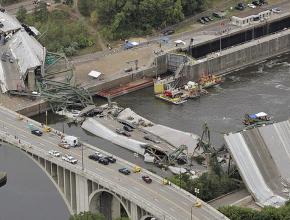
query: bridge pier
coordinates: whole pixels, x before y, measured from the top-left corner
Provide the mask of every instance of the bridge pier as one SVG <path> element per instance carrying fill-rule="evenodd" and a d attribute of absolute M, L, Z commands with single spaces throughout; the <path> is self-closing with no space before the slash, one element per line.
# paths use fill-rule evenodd
<path fill-rule="evenodd" d="M 131 208 L 131 220 L 139 220 L 138 215 L 138 206 L 135 204 L 131 202 L 130 206 Z"/>
<path fill-rule="evenodd" d="M 79 175 L 76 175 L 76 185 L 75 189 L 76 193 L 76 199 L 77 213 L 87 211 L 89 211 L 89 199 L 88 197 L 89 193 L 89 189 L 88 185 L 90 185 L 86 178 L 83 177 Z"/>
<path fill-rule="evenodd" d="M 121 204 L 117 198 L 115 197 L 112 198 L 111 207 L 112 219 L 116 219 L 121 217 Z"/>

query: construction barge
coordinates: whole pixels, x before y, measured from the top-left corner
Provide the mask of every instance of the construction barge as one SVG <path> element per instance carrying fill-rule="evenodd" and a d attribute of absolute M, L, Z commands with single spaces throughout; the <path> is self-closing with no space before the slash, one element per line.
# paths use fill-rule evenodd
<path fill-rule="evenodd" d="M 203 74 L 197 82 L 189 81 L 184 85 L 180 85 L 180 77 L 172 76 L 164 78 L 165 79 L 158 78 L 154 82 L 154 93 L 156 98 L 160 99 L 173 104 L 177 105 L 185 103 L 189 99 L 195 99 L 199 98 L 203 95 L 209 94 L 206 89 L 214 86 L 220 84 L 222 80 L 221 76 L 219 76 L 208 74 Z"/>

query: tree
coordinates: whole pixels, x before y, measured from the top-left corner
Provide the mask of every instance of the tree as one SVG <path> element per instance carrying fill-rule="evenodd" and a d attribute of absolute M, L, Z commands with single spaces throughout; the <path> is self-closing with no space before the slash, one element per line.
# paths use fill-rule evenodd
<path fill-rule="evenodd" d="M 97 213 L 95 214 L 96 213 L 86 212 L 82 212 L 78 214 L 76 214 L 74 215 L 69 218 L 69 220 L 105 220 L 105 217 L 102 215 Z"/>
<path fill-rule="evenodd" d="M 90 18 L 90 22 L 94 25 L 96 25 L 98 21 L 97 11 L 95 10 L 91 13 Z"/>
<path fill-rule="evenodd" d="M 24 22 L 25 19 L 27 14 L 27 10 L 23 7 L 25 6 L 21 6 L 17 12 L 17 16 L 16 14 L 17 19 L 21 22 Z"/>

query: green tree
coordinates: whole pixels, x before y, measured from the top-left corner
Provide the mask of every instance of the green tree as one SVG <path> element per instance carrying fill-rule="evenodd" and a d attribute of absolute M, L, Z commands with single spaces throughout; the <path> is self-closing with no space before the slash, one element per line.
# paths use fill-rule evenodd
<path fill-rule="evenodd" d="M 17 12 L 17 16 L 16 14 L 17 19 L 21 22 L 24 22 L 25 19 L 27 14 L 27 11 L 22 5 Z"/>
<path fill-rule="evenodd" d="M 76 214 L 70 217 L 69 220 L 105 220 L 105 217 L 103 215 L 96 213 L 98 214 L 96 214 L 89 212 L 83 212 L 79 214 Z"/>

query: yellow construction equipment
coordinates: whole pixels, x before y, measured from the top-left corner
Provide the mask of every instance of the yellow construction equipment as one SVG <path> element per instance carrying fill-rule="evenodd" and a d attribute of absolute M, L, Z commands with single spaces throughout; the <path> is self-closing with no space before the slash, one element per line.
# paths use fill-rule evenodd
<path fill-rule="evenodd" d="M 51 128 L 46 126 L 44 126 L 43 131 L 46 132 L 51 132 Z"/>
<path fill-rule="evenodd" d="M 198 200 L 196 200 L 195 204 L 194 202 L 194 207 L 200 208 L 201 206 L 201 202 Z"/>
<path fill-rule="evenodd" d="M 137 166 L 136 165 L 133 169 L 134 174 L 135 173 L 137 173 L 141 172 L 141 167 Z"/>
<path fill-rule="evenodd" d="M 165 178 L 162 180 L 162 184 L 165 185 L 170 185 L 170 181 Z"/>

